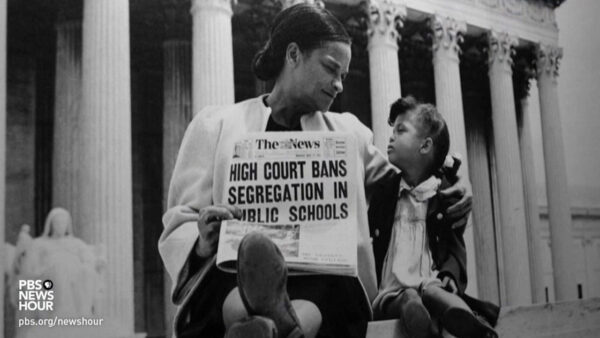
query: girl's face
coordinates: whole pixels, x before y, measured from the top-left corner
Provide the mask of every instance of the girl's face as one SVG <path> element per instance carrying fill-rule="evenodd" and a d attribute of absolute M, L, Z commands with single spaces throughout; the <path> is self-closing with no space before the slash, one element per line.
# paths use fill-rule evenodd
<path fill-rule="evenodd" d="M 404 170 L 407 166 L 422 161 L 420 154 L 423 145 L 424 139 L 416 126 L 414 119 L 414 111 L 410 111 L 403 114 L 398 115 L 393 126 L 393 132 L 389 140 L 387 151 L 389 161 L 399 168 Z"/>
<path fill-rule="evenodd" d="M 299 60 L 292 75 L 294 78 L 294 87 L 290 94 L 294 96 L 299 106 L 308 113 L 316 111 L 320 111 L 324 112 L 328 110 L 336 96 L 343 91 L 343 87 L 342 83 L 347 75 L 351 58 L 351 49 L 349 43 L 339 42 L 326 42 L 320 48 L 304 53 L 300 53 Z"/>

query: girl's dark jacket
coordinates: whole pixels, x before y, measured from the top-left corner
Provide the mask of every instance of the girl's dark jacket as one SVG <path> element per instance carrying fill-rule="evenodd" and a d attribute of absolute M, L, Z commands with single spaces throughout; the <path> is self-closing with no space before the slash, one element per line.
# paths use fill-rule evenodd
<path fill-rule="evenodd" d="M 464 293 L 467 285 L 466 254 L 465 243 L 463 237 L 465 226 L 452 229 L 450 220 L 446 218 L 440 195 L 438 194 L 429 200 L 426 221 L 426 230 L 434 264 L 433 268 L 439 271 L 437 276 L 441 281 L 446 275 L 453 279 L 458 289 L 458 295 L 476 312 L 483 316 L 491 325 L 495 325 L 498 317 L 499 307 L 494 304 L 471 297 Z M 368 212 L 370 233 L 372 239 L 378 283 L 380 283 L 383 265 L 390 241 L 396 206 L 398 200 L 401 174 L 397 174 L 392 177 L 380 181 L 374 188 Z M 445 174 L 435 175 L 442 179 L 440 190 L 444 189 L 456 180 L 457 163 L 453 168 L 445 168 Z"/>

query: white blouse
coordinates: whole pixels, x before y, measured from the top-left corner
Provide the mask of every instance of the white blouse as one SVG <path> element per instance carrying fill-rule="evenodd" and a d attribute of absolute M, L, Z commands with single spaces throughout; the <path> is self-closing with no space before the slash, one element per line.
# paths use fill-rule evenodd
<path fill-rule="evenodd" d="M 400 185 L 398 201 L 396 207 L 393 227 L 389 245 L 382 271 L 380 290 L 384 293 L 396 291 L 407 288 L 417 288 L 423 283 L 434 279 L 438 272 L 433 269 L 433 263 L 426 230 L 426 218 L 429 199 L 435 195 L 441 182 L 438 178 L 432 176 L 412 189 L 402 178 Z"/>

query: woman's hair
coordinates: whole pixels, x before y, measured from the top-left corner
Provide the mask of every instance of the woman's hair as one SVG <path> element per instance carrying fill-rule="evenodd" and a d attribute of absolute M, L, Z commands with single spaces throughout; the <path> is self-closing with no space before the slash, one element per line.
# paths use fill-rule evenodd
<path fill-rule="evenodd" d="M 255 56 L 252 63 L 252 70 L 259 79 L 267 81 L 276 78 L 282 69 L 287 48 L 290 43 L 295 42 L 303 52 L 308 52 L 320 47 L 325 42 L 339 42 L 350 43 L 351 39 L 344 27 L 328 10 L 310 4 L 298 4 L 281 11 L 274 19 L 270 32 L 268 41 Z"/>

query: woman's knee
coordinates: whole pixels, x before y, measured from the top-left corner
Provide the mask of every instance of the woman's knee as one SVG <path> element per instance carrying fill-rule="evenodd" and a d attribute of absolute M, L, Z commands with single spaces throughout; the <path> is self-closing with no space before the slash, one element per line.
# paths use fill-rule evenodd
<path fill-rule="evenodd" d="M 236 322 L 241 321 L 248 317 L 248 313 L 244 305 L 239 293 L 239 289 L 236 287 L 231 290 L 225 299 L 223 303 L 222 310 L 223 320 L 225 328 L 229 328 L 232 324 Z"/>
<path fill-rule="evenodd" d="M 299 320 L 302 330 L 307 338 L 316 337 L 321 325 L 322 321 L 322 315 L 318 307 L 313 303 L 309 301 L 305 300 L 292 300 L 291 302 L 294 309 Z"/>
<path fill-rule="evenodd" d="M 298 318 L 302 330 L 307 338 L 315 337 L 319 331 L 322 321 L 322 316 L 318 307 L 312 302 L 305 300 L 292 300 L 291 303 Z M 230 327 L 236 322 L 242 321 L 248 317 L 248 313 L 244 305 L 237 287 L 230 291 L 223 303 L 222 311 L 223 313 L 223 321 L 226 329 Z"/>

